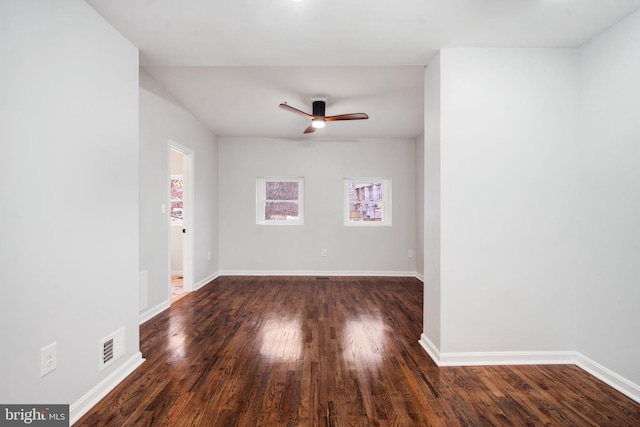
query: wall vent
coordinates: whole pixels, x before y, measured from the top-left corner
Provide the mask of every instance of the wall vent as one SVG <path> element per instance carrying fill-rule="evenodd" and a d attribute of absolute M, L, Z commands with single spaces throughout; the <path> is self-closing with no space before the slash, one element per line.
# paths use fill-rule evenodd
<path fill-rule="evenodd" d="M 103 343 L 103 353 L 102 351 L 103 359 L 103 364 L 108 362 L 113 359 L 114 354 L 113 351 L 113 346 L 114 342 L 113 338 L 112 338 Z"/>
<path fill-rule="evenodd" d="M 103 339 L 99 340 L 99 370 L 101 371 L 110 365 L 125 354 L 125 328 L 123 327 Z"/>
<path fill-rule="evenodd" d="M 317 276 L 316 275 L 315 280 L 329 280 L 332 279 L 328 276 Z"/>

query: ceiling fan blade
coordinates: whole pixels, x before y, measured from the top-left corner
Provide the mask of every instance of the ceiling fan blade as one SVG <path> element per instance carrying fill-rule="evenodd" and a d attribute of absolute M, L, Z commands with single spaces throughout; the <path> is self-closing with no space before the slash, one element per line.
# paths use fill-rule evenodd
<path fill-rule="evenodd" d="M 359 120 L 368 119 L 369 117 L 367 114 L 363 113 L 352 113 L 350 114 L 346 114 L 330 116 L 325 117 L 325 121 L 329 122 L 330 121 L 352 120 Z"/>
<path fill-rule="evenodd" d="M 304 132 L 304 134 L 312 133 L 315 132 L 316 128 L 314 127 L 312 126 L 314 125 L 308 125 L 310 126 L 306 128 Z"/>
<path fill-rule="evenodd" d="M 292 107 L 285 103 L 281 103 L 280 105 L 279 103 L 279 107 L 285 110 L 293 112 L 304 116 L 308 118 L 309 119 L 313 119 L 314 116 L 312 115 Z"/>

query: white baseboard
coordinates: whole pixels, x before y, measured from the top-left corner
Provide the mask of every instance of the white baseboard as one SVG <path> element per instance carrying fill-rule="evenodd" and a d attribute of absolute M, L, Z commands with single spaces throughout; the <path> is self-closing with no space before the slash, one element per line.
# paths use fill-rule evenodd
<path fill-rule="evenodd" d="M 194 284 L 193 288 L 193 292 L 201 288 L 206 285 L 220 276 L 220 274 L 218 273 L 214 273 L 209 276 L 201 280 Z"/>
<path fill-rule="evenodd" d="M 170 307 L 170 300 L 166 300 L 158 305 L 147 310 L 139 314 L 139 325 L 144 323 L 152 318 Z"/>
<path fill-rule="evenodd" d="M 427 336 L 423 333 L 420 338 L 419 343 L 428 354 L 437 366 L 441 366 L 440 363 L 440 353 L 436 346 L 429 340 Z"/>
<path fill-rule="evenodd" d="M 267 271 L 243 270 L 224 270 L 210 275 L 194 284 L 193 291 L 198 290 L 212 281 L 221 276 L 359 276 L 382 277 L 414 277 L 424 281 L 419 274 L 414 271 L 411 272 L 407 271 L 311 271 L 307 270 L 293 271 L 275 271 L 271 270 Z M 170 307 L 172 301 L 168 300 L 140 313 L 139 318 L 139 324 L 142 324 Z"/>
<path fill-rule="evenodd" d="M 439 366 L 467 366 L 490 365 L 534 365 L 557 364 L 575 364 L 575 352 L 569 351 L 560 351 L 556 352 L 550 351 L 533 351 L 529 352 L 521 351 L 514 351 L 510 352 L 480 352 L 458 353 L 440 353 Z"/>
<path fill-rule="evenodd" d="M 103 398 L 138 367 L 146 360 L 142 358 L 142 353 L 136 352 L 133 356 L 77 401 L 70 405 L 70 425 L 72 425 L 84 415 Z"/>
<path fill-rule="evenodd" d="M 571 364 L 576 365 L 607 384 L 640 404 L 640 386 L 619 375 L 576 351 L 566 351 L 492 352 L 441 353 L 435 345 L 429 339 L 423 332 L 420 339 L 419 343 L 428 354 L 437 366 L 443 367 L 452 366 L 476 366 L 499 365 L 533 365 L 556 364 Z"/>
<path fill-rule="evenodd" d="M 183 271 L 171 271 L 171 276 L 183 276 Z"/>
<path fill-rule="evenodd" d="M 416 272 L 412 271 L 324 271 L 302 270 L 269 270 L 265 271 L 249 270 L 224 270 L 219 272 L 219 276 L 337 276 L 350 276 L 389 277 L 416 277 Z"/>
<path fill-rule="evenodd" d="M 575 364 L 589 373 L 640 404 L 640 386 L 630 381 L 596 362 L 581 354 L 576 352 L 576 357 Z"/>
<path fill-rule="evenodd" d="M 169 299 L 139 314 L 139 324 L 142 324 L 159 314 L 170 307 L 171 303 L 170 299 Z M 193 291 L 197 290 L 219 277 L 219 273 L 215 273 L 199 281 L 195 284 Z"/>

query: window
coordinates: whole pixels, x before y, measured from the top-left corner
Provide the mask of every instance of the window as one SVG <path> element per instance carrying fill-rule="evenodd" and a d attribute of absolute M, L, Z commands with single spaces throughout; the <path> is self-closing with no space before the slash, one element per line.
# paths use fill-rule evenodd
<path fill-rule="evenodd" d="M 183 222 L 183 177 L 180 175 L 171 175 L 170 186 L 171 190 L 170 195 L 170 223 L 173 225 L 181 225 Z"/>
<path fill-rule="evenodd" d="M 303 178 L 257 178 L 257 224 L 263 224 L 286 225 L 297 225 L 303 223 L 303 186 L 304 182 Z"/>
<path fill-rule="evenodd" d="M 391 178 L 347 178 L 344 180 L 345 204 L 345 211 L 344 224 L 350 226 L 391 226 Z"/>

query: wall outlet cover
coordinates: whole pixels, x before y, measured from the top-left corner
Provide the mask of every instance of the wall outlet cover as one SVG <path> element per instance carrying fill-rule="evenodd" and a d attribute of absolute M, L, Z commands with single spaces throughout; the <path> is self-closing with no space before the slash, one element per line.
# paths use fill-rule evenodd
<path fill-rule="evenodd" d="M 57 368 L 57 343 L 55 342 L 41 349 L 41 378 Z"/>

